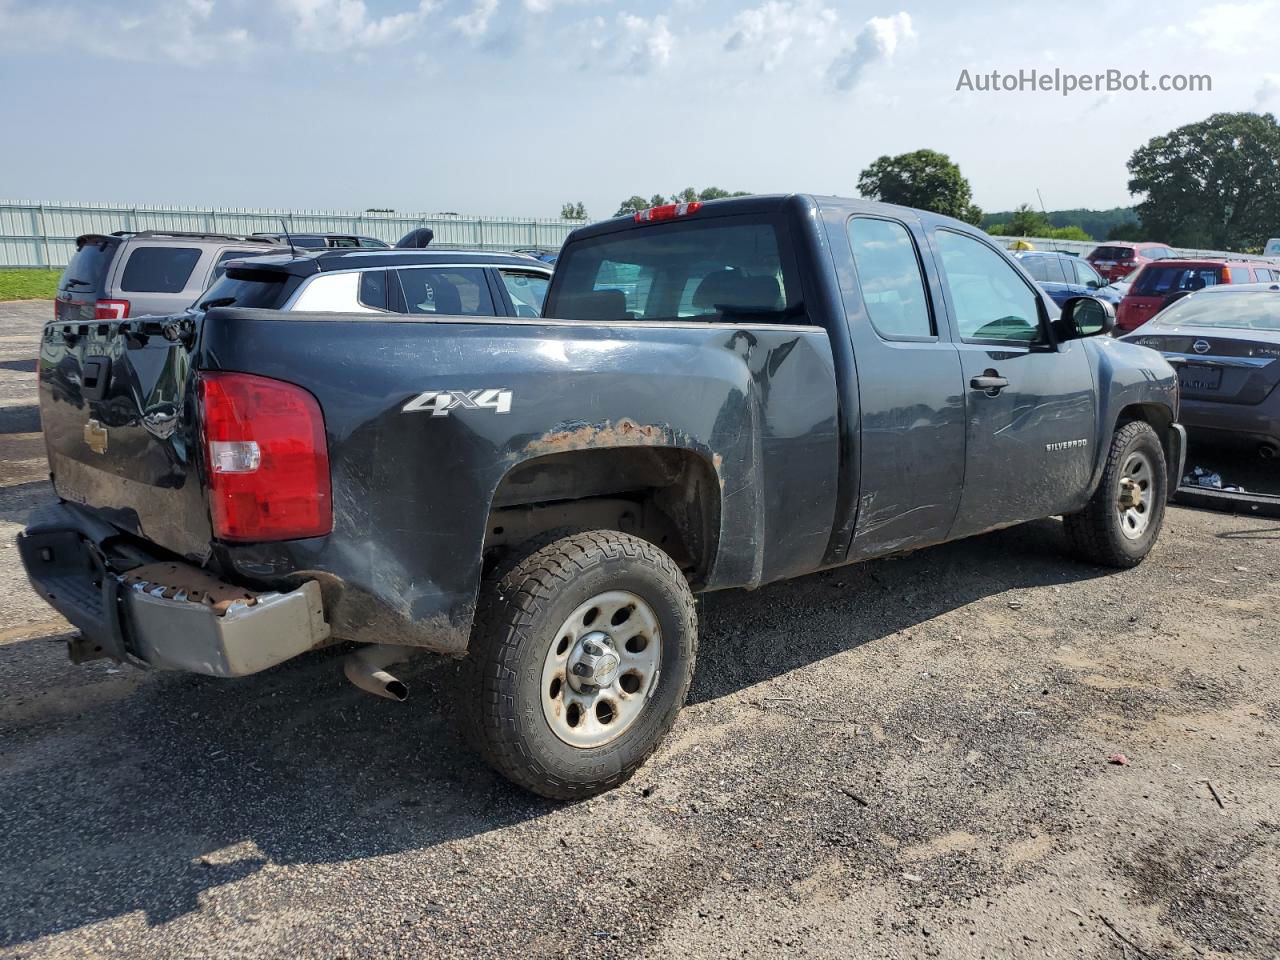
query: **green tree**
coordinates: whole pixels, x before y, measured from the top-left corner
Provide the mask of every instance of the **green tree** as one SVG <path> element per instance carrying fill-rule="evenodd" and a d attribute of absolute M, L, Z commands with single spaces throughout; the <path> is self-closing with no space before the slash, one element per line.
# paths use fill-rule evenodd
<path fill-rule="evenodd" d="M 1128 163 L 1130 193 L 1146 196 L 1137 208 L 1146 236 L 1173 245 L 1233 250 L 1261 247 L 1280 221 L 1280 126 L 1272 113 L 1220 113 L 1153 138 L 1134 152 Z"/>
<path fill-rule="evenodd" d="M 613 216 L 625 216 L 633 214 L 649 207 L 650 203 L 641 196 L 634 195 L 621 203 Z"/>
<path fill-rule="evenodd" d="M 578 202 L 567 202 L 562 205 L 560 219 L 583 220 L 589 219 L 585 204 L 580 201 Z"/>
<path fill-rule="evenodd" d="M 861 172 L 858 181 L 859 194 L 867 198 L 919 208 L 954 217 L 975 225 L 982 220 L 982 210 L 972 203 L 970 185 L 957 166 L 947 155 L 928 149 L 894 156 L 883 155 Z"/>
<path fill-rule="evenodd" d="M 1117 241 L 1140 242 L 1144 239 L 1144 229 L 1140 223 L 1125 223 L 1118 224 L 1105 233 L 1105 241 Z"/>
<path fill-rule="evenodd" d="M 654 207 L 663 205 L 670 202 L 675 202 L 674 198 L 670 201 L 662 194 L 654 194 L 647 203 L 647 206 Z"/>

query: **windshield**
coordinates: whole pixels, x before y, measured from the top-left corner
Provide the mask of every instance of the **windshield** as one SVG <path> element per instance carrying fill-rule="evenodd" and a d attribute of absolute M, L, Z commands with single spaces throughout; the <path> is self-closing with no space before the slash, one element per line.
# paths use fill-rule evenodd
<path fill-rule="evenodd" d="M 1152 325 L 1227 328 L 1250 330 L 1280 331 L 1280 291 L 1261 291 L 1217 292 L 1210 295 L 1188 296 L 1174 303 L 1150 321 Z"/>
<path fill-rule="evenodd" d="M 735 216 L 634 228 L 573 242 L 566 247 L 557 264 L 557 274 L 544 315 L 561 319 L 673 321 L 765 320 L 775 322 L 801 322 L 799 286 L 784 268 L 776 228 L 765 216 Z"/>

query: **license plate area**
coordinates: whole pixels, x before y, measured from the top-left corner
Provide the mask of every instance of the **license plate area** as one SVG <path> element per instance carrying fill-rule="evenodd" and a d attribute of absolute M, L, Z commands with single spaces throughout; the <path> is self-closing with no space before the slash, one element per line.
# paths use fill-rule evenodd
<path fill-rule="evenodd" d="M 1200 365 L 1188 364 L 1179 371 L 1179 380 L 1182 391 L 1190 393 L 1200 393 L 1220 391 L 1223 372 L 1221 368 Z"/>

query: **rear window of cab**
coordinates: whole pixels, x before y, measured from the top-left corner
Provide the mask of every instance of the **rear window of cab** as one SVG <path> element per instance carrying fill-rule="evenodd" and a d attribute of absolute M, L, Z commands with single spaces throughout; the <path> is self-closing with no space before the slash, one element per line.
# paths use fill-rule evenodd
<path fill-rule="evenodd" d="M 800 287 L 789 257 L 783 257 L 776 225 L 766 216 L 742 215 L 630 228 L 571 242 L 562 252 L 544 315 L 561 319 L 592 321 L 669 321 L 802 323 Z"/>

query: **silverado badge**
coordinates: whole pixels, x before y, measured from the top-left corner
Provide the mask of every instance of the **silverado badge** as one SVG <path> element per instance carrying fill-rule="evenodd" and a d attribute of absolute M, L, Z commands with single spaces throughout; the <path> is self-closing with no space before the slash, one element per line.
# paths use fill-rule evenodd
<path fill-rule="evenodd" d="M 108 431 L 97 419 L 90 419 L 86 424 L 83 431 L 83 439 L 92 451 L 100 455 L 105 454 L 108 446 Z"/>

